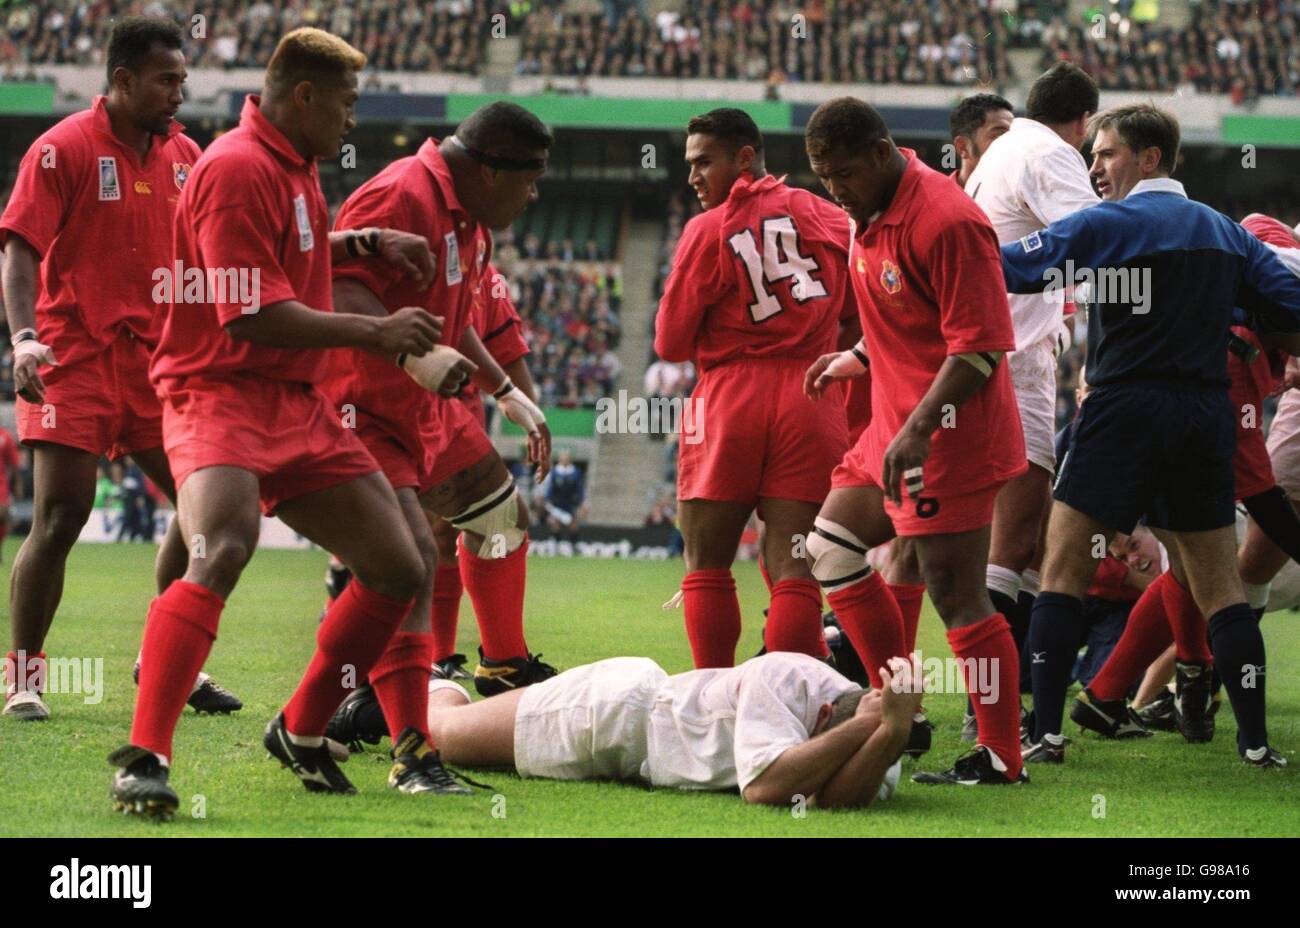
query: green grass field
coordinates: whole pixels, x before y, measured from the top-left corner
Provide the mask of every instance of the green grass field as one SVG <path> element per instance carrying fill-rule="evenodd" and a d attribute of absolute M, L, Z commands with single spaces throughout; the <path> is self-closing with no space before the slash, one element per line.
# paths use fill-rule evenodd
<path fill-rule="evenodd" d="M 920 787 L 905 781 L 892 800 L 868 811 L 806 813 L 746 806 L 736 795 L 650 791 L 634 785 L 529 781 L 495 771 L 476 776 L 495 788 L 472 797 L 404 796 L 386 788 L 387 756 L 376 749 L 353 757 L 344 769 L 360 790 L 355 797 L 310 795 L 260 747 L 262 728 L 292 692 L 310 654 L 322 597 L 323 553 L 259 551 L 228 606 L 207 670 L 241 697 L 246 707 L 234 717 L 197 717 L 188 708 L 179 726 L 171 781 L 183 800 L 176 820 L 163 826 L 126 818 L 109 810 L 107 754 L 127 740 L 134 694 L 130 673 L 152 588 L 152 546 L 83 545 L 72 554 L 64 600 L 46 648 L 52 657 L 104 658 L 103 702 L 88 706 L 79 695 L 52 695 L 52 721 L 39 724 L 0 720 L 0 835 L 106 836 L 389 836 L 968 836 L 1221 836 L 1300 835 L 1300 616 L 1283 613 L 1266 617 L 1272 742 L 1292 760 L 1287 771 L 1247 769 L 1236 757 L 1230 712 L 1221 713 L 1214 743 L 1192 746 L 1170 733 L 1135 743 L 1106 743 L 1066 725 L 1074 740 L 1066 766 L 1031 769 L 1032 784 L 1012 789 Z M 529 566 L 528 629 L 530 644 L 561 669 L 612 655 L 649 655 L 673 673 L 691 668 L 680 614 L 660 610 L 681 577 L 681 563 L 533 559 Z M 957 738 L 964 697 L 949 693 L 927 697 L 926 708 L 937 726 L 935 750 L 921 763 L 946 766 L 962 748 Z M 739 653 L 751 654 L 758 646 L 764 587 L 753 564 L 736 568 L 746 623 Z M 919 642 L 926 654 L 949 655 L 939 620 L 927 606 Z M 467 600 L 462 607 L 460 650 L 473 655 L 477 631 Z M 15 548 L 7 543 L 4 585 Z"/>

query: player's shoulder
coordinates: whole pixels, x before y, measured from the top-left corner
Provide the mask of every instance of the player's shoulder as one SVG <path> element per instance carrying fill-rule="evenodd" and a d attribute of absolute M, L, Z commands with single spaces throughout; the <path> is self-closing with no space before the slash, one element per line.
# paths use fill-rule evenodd
<path fill-rule="evenodd" d="M 66 162 L 72 159 L 78 159 L 91 151 L 94 130 L 94 110 L 88 109 L 67 116 L 40 134 L 28 149 L 29 156 L 41 158 L 43 164 L 57 164 L 61 158 Z M 52 162 L 48 159 L 51 154 L 55 158 Z"/>
<path fill-rule="evenodd" d="M 185 157 L 192 163 L 202 155 L 202 149 L 196 142 L 183 132 L 178 132 L 167 139 L 164 150 L 170 157 Z"/>

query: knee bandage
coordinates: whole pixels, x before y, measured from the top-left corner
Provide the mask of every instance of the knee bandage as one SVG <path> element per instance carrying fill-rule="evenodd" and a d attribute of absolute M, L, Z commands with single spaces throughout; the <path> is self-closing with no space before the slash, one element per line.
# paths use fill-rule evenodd
<path fill-rule="evenodd" d="M 807 552 L 812 561 L 811 571 L 825 593 L 832 593 L 850 586 L 870 574 L 872 569 L 866 559 L 868 547 L 849 530 L 829 520 L 818 517 L 806 545 Z"/>
<path fill-rule="evenodd" d="M 483 541 L 476 553 L 480 557 L 502 556 L 518 549 L 526 539 L 526 530 L 517 526 L 519 513 L 518 494 L 512 477 L 508 479 L 502 486 L 449 520 L 457 530 L 471 532 L 482 536 Z M 499 549 L 500 542 L 496 539 L 504 539 L 505 551 Z"/>

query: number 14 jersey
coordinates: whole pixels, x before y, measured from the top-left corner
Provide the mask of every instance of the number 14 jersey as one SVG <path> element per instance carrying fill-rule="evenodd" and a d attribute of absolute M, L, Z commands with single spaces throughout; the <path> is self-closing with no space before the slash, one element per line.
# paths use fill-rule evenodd
<path fill-rule="evenodd" d="M 656 319 L 655 352 L 668 361 L 693 360 L 701 371 L 725 362 L 759 357 L 810 361 L 834 349 L 840 319 L 857 311 L 848 277 L 849 222 L 843 210 L 809 192 L 787 186 L 780 177 L 741 175 L 724 203 L 693 218 L 682 232 Z"/>

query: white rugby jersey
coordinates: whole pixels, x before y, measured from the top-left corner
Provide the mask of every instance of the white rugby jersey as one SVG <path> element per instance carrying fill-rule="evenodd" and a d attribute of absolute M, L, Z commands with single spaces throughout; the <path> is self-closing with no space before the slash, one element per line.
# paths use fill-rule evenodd
<path fill-rule="evenodd" d="M 641 777 L 655 786 L 686 789 L 723 790 L 748 787 L 783 751 L 809 740 L 822 706 L 859 687 L 822 662 L 805 654 L 778 652 L 749 660 L 736 667 L 696 670 L 668 677 L 658 690 L 647 728 L 647 760 L 642 764 Z"/>
<path fill-rule="evenodd" d="M 1091 184 L 1083 156 L 1045 124 L 1018 116 L 1006 133 L 993 141 L 985 152 L 963 188 L 986 213 L 1002 245 L 1014 242 L 1072 213 L 1100 202 Z M 1054 335 L 1062 320 L 1064 296 L 1060 291 L 1050 294 L 1008 294 L 1018 350 Z"/>

